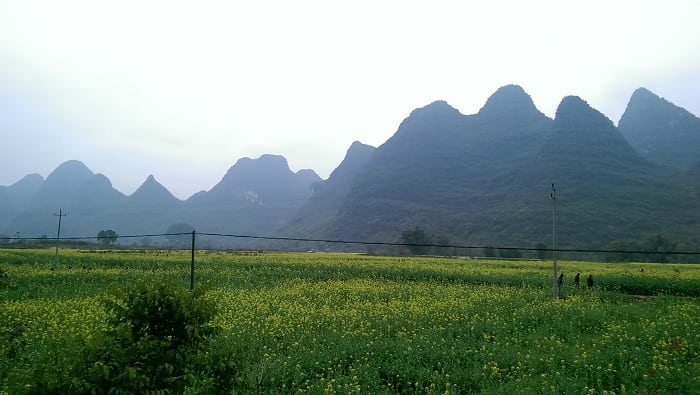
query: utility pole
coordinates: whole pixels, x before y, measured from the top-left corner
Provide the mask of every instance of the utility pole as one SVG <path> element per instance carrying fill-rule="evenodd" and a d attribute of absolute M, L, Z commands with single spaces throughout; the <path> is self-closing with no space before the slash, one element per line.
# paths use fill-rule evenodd
<path fill-rule="evenodd" d="M 556 190 L 554 184 L 552 184 L 552 188 L 550 196 L 552 200 L 552 240 L 553 267 L 553 281 L 552 285 L 553 289 L 553 299 L 556 300 L 558 299 L 558 269 L 556 243 Z"/>
<path fill-rule="evenodd" d="M 59 209 L 59 213 L 53 213 L 55 214 L 53 215 L 58 217 L 58 229 L 57 233 L 56 242 L 55 256 L 58 256 L 59 243 L 60 237 L 61 221 L 62 217 L 64 217 L 68 215 L 64 213 L 63 214 L 62 209 Z"/>
<path fill-rule="evenodd" d="M 194 287 L 194 278 L 195 272 L 194 274 L 195 266 L 195 235 L 196 233 L 193 229 L 192 233 L 191 254 L 191 264 L 190 285 L 190 291 L 192 291 Z"/>

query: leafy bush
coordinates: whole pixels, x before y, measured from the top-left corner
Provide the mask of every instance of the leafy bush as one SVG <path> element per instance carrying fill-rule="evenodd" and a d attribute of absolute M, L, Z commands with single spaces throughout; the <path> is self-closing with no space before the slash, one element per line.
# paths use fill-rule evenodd
<path fill-rule="evenodd" d="M 105 300 L 105 306 L 110 314 L 110 329 L 96 339 L 90 350 L 95 362 L 87 369 L 84 390 L 102 392 L 117 389 L 121 392 L 144 393 L 151 391 L 182 392 L 192 377 L 187 368 L 190 357 L 194 352 L 216 329 L 209 324 L 215 314 L 215 305 L 204 297 L 206 287 L 200 287 L 189 293 L 181 287 L 161 282 L 153 284 L 143 283 L 125 291 L 119 291 L 111 298 Z"/>
<path fill-rule="evenodd" d="M 75 342 L 70 339 L 64 339 L 68 353 L 57 349 L 52 353 L 55 364 L 57 356 L 61 356 L 60 366 L 53 365 L 49 358 L 26 365 L 22 364 L 12 371 L 13 381 L 27 383 L 19 387 L 9 388 L 19 393 L 58 393 L 93 394 L 119 393 L 134 394 L 157 393 L 183 393 L 194 383 L 201 389 L 223 392 L 232 387 L 235 367 L 229 356 L 215 353 L 214 358 L 210 358 L 209 341 L 218 330 L 211 323 L 216 313 L 215 303 L 205 296 L 208 287 L 203 286 L 189 292 L 180 285 L 159 282 L 142 282 L 128 288 L 117 290 L 102 301 L 109 318 L 107 328 Z M 3 349 L 22 351 L 23 346 L 17 342 L 21 337 L 8 333 L 4 337 Z M 12 357 L 19 362 L 10 352 L 4 352 L 5 357 Z M 214 359 L 215 366 L 207 366 Z"/>

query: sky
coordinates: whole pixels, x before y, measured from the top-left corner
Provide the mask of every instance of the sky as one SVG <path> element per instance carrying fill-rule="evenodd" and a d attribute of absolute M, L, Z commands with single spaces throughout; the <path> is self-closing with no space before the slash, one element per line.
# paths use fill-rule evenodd
<path fill-rule="evenodd" d="M 354 140 L 378 147 L 393 135 L 412 110 L 443 99 L 464 114 L 475 114 L 499 87 L 513 83 L 523 86 L 540 110 L 552 118 L 562 97 L 577 94 L 616 123 L 635 89 L 641 86 L 700 116 L 700 4 L 697 0 L 481 1 L 189 1 L 0 0 L 0 185 L 10 185 L 32 172 L 47 177 L 59 164 L 76 158 L 94 172 L 105 174 L 119 191 L 131 195 L 150 174 L 182 200 L 198 191 L 211 189 L 241 157 L 256 158 L 266 153 L 284 155 L 293 171 L 310 167 L 325 179 L 336 168 Z"/>

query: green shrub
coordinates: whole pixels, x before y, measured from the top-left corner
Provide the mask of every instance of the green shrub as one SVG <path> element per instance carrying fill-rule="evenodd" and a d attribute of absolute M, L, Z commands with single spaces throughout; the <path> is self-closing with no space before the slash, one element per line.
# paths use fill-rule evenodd
<path fill-rule="evenodd" d="M 7 388 L 14 393 L 38 394 L 59 393 L 84 394 L 181 394 L 194 387 L 205 392 L 222 393 L 229 391 L 235 385 L 236 369 L 232 357 L 223 350 L 213 349 L 211 341 L 218 330 L 211 324 L 216 312 L 214 301 L 204 296 L 208 287 L 199 287 L 190 293 L 181 286 L 162 282 L 142 282 L 126 289 L 120 289 L 102 300 L 108 316 L 108 328 L 83 339 L 64 339 L 55 344 L 63 344 L 66 349 L 53 348 L 47 357 L 33 360 L 24 352 L 25 344 L 21 343 L 23 327 L 0 331 L 0 363 L 4 357 L 21 363 L 4 373 L 14 384 Z"/>
<path fill-rule="evenodd" d="M 207 288 L 201 287 L 189 292 L 178 286 L 160 282 L 155 284 L 141 283 L 128 290 L 115 292 L 114 296 L 105 300 L 105 306 L 110 315 L 110 329 L 100 336 L 94 338 L 93 344 L 89 344 L 89 354 L 94 362 L 88 367 L 82 390 L 101 392 L 145 393 L 155 391 L 181 393 L 193 377 L 188 371 L 188 365 L 197 348 L 216 330 L 210 323 L 215 314 L 215 304 L 203 296 Z"/>

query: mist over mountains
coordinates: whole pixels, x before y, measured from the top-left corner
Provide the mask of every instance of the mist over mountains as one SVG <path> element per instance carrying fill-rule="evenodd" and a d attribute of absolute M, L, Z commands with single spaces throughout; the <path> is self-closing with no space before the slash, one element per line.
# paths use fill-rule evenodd
<path fill-rule="evenodd" d="M 211 190 L 199 192 L 186 200 L 177 199 L 151 175 L 129 197 L 114 189 L 106 176 L 94 173 L 80 161 L 67 161 L 45 178 L 30 174 L 11 186 L 0 187 L 0 233 L 25 237 L 55 236 L 56 219 L 53 215 L 60 207 L 68 213 L 62 236 L 94 236 L 102 229 L 112 229 L 121 235 L 162 233 L 174 223 L 188 223 L 201 232 L 231 234 L 393 242 L 407 229 L 420 228 L 454 244 L 529 247 L 551 241 L 551 184 L 556 184 L 558 200 L 558 236 L 562 248 L 601 248 L 614 242 L 642 240 L 659 234 L 677 243 L 677 247 L 697 248 L 700 244 L 697 228 L 700 218 L 700 118 L 642 88 L 634 92 L 618 126 L 577 96 L 563 97 L 553 120 L 544 115 L 519 85 L 500 87 L 476 114 L 464 115 L 442 100 L 412 111 L 391 138 L 377 148 L 355 142 L 326 181 L 311 170 L 291 171 L 285 158 L 275 155 L 239 159 Z M 263 241 L 228 239 L 212 246 L 234 248 L 249 245 L 266 247 Z"/>

